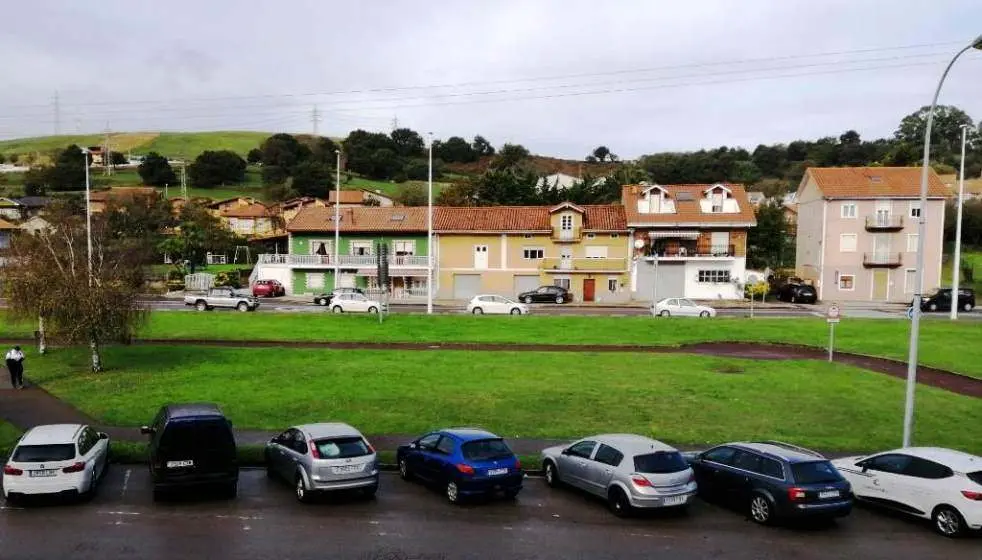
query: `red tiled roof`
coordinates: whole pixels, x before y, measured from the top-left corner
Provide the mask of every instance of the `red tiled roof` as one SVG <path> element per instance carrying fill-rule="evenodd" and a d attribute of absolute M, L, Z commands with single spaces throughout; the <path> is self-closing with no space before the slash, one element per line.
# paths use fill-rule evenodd
<path fill-rule="evenodd" d="M 16 230 L 20 229 L 18 226 L 0 217 L 0 230 Z"/>
<path fill-rule="evenodd" d="M 802 181 L 801 188 L 807 183 L 807 178 L 811 176 L 824 196 L 828 198 L 919 198 L 922 167 L 865 167 L 819 168 L 807 168 L 805 177 Z M 929 169 L 928 178 L 928 197 L 941 198 L 946 196 L 948 190 L 933 169 Z"/>
<path fill-rule="evenodd" d="M 622 198 L 628 225 L 674 226 L 685 224 L 745 224 L 749 226 L 756 225 L 755 214 L 743 185 L 727 183 L 710 184 L 660 185 L 622 185 Z M 722 186 L 730 191 L 732 198 L 736 200 L 739 208 L 739 213 L 715 213 L 702 211 L 699 201 L 705 197 L 705 191 L 717 185 Z M 638 203 L 645 190 L 656 186 L 664 189 L 669 197 L 675 204 L 676 213 L 638 213 Z M 680 193 L 688 193 L 683 195 L 684 200 L 679 198 Z"/>
<path fill-rule="evenodd" d="M 550 218 L 552 211 L 565 207 L 584 212 L 584 231 L 626 231 L 627 227 L 622 205 L 560 205 L 555 207 L 545 206 L 505 206 L 483 207 L 439 207 L 434 210 L 434 230 L 438 232 L 510 232 L 514 231 L 529 232 L 536 231 L 547 232 L 552 230 Z"/>
<path fill-rule="evenodd" d="M 154 187 L 113 187 L 106 190 L 92 191 L 89 197 L 92 202 L 108 202 L 110 199 L 115 200 L 121 200 L 132 199 L 138 196 L 154 196 L 159 193 Z"/>
<path fill-rule="evenodd" d="M 268 217 L 273 215 L 271 209 L 260 203 L 254 203 L 246 205 L 236 205 L 222 210 L 220 214 L 222 217 L 237 218 L 251 218 Z"/>
<path fill-rule="evenodd" d="M 340 209 L 339 230 L 343 232 L 427 232 L 427 207 L 350 207 Z M 334 222 L 335 208 L 323 206 L 306 206 L 286 225 L 289 232 L 328 232 L 334 230 Z M 434 208 L 434 224 L 436 219 L 437 208 Z"/>
<path fill-rule="evenodd" d="M 340 194 L 340 204 L 361 204 L 364 200 L 364 192 L 361 190 L 341 190 L 340 193 L 332 190 L 330 193 L 329 202 L 333 203 L 337 198 L 338 194 Z"/>

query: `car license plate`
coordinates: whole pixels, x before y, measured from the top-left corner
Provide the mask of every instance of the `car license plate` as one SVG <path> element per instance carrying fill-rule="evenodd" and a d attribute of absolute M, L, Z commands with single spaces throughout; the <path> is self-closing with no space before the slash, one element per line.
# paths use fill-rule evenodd
<path fill-rule="evenodd" d="M 679 505 L 684 503 L 686 499 L 685 494 L 680 496 L 676 496 L 666 497 L 663 501 L 664 505 L 668 506 Z"/>
<path fill-rule="evenodd" d="M 357 472 L 362 470 L 362 465 L 344 465 L 332 467 L 335 474 L 341 474 L 348 473 Z"/>
<path fill-rule="evenodd" d="M 174 468 L 189 467 L 194 466 L 194 460 L 179 460 L 177 461 L 169 461 L 165 464 L 167 468 Z"/>
<path fill-rule="evenodd" d="M 506 468 L 500 468 L 498 469 L 489 469 L 487 472 L 488 476 L 496 476 L 503 475 L 508 473 L 508 469 Z"/>
<path fill-rule="evenodd" d="M 29 477 L 51 477 L 56 476 L 57 469 L 47 469 L 43 470 L 33 470 L 29 471 Z"/>
<path fill-rule="evenodd" d="M 829 491 L 819 491 L 819 499 L 837 498 L 840 496 L 840 492 L 837 490 L 833 490 Z"/>

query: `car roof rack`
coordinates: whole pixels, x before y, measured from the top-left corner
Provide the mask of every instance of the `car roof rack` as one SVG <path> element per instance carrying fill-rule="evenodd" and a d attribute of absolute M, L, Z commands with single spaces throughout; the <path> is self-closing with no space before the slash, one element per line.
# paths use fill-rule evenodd
<path fill-rule="evenodd" d="M 773 440 L 765 440 L 763 441 L 756 441 L 751 443 L 766 444 L 781 447 L 817 457 L 826 458 L 822 454 L 810 449 L 784 442 Z"/>

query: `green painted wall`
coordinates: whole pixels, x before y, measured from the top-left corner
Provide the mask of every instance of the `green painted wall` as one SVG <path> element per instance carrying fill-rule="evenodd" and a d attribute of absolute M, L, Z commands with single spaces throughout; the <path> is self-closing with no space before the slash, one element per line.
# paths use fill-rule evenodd
<path fill-rule="evenodd" d="M 387 235 L 371 234 L 347 234 L 341 233 L 338 254 L 346 255 L 350 254 L 350 244 L 351 240 L 366 241 L 371 241 L 375 244 L 381 242 L 387 243 L 392 250 L 394 240 L 415 240 L 415 256 L 428 256 L 427 234 L 412 233 Z M 310 254 L 310 239 L 334 241 L 333 231 L 320 234 L 291 234 L 290 254 Z"/>
<path fill-rule="evenodd" d="M 299 295 L 308 294 L 313 295 L 331 291 L 334 286 L 334 277 L 333 270 L 327 269 L 295 269 L 292 271 L 293 277 L 293 295 Z M 307 277 L 308 273 L 324 274 L 324 288 L 310 289 L 307 288 Z M 369 277 L 365 276 L 355 276 L 355 285 L 363 289 L 368 288 L 369 281 Z"/>

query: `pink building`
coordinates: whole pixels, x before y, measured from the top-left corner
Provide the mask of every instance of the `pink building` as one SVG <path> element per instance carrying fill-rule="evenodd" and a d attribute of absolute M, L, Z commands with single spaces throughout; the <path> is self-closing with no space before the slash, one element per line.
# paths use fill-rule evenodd
<path fill-rule="evenodd" d="M 929 173 L 927 208 L 921 208 L 919 201 L 921 168 L 860 167 L 856 168 L 808 168 L 797 190 L 798 210 L 796 266 L 797 275 L 815 285 L 820 299 L 828 301 L 880 301 L 907 302 L 912 299 L 915 281 L 918 220 L 923 211 L 926 220 L 925 243 L 924 293 L 929 293 L 940 286 L 946 187 L 932 169 Z"/>

